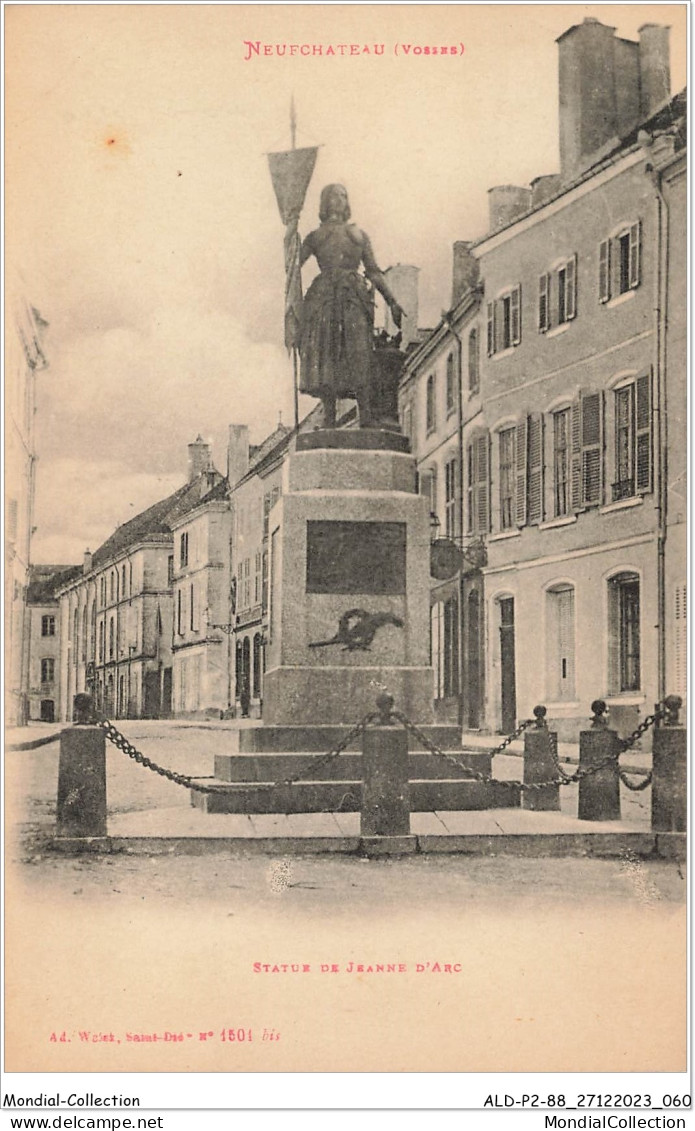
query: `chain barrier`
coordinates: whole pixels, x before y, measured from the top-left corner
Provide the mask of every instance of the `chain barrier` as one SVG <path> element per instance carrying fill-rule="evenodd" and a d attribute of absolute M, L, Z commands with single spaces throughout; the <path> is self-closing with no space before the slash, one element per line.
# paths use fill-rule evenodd
<path fill-rule="evenodd" d="M 104 730 L 107 739 L 136 763 L 178 785 L 201 793 L 210 794 L 220 791 L 218 786 L 208 786 L 190 776 L 162 767 L 138 751 L 108 719 L 103 719 L 96 724 Z M 312 775 L 321 770 L 334 759 L 342 754 L 353 741 L 379 716 L 377 711 L 363 717 L 348 733 L 338 745 L 323 755 L 312 759 L 293 777 L 270 783 L 258 783 L 254 786 L 259 789 L 272 789 L 279 785 L 290 786 L 301 780 L 310 779 Z M 247 789 L 256 783 L 239 782 L 235 783 L 231 782 L 224 785 L 231 786 L 235 785 L 240 789 Z"/>
<path fill-rule="evenodd" d="M 571 774 L 562 769 L 555 744 L 550 744 L 557 777 L 538 783 L 495 779 L 492 775 L 474 769 L 459 758 L 438 748 L 420 728 L 399 711 L 392 710 L 389 717 L 398 722 L 431 753 L 474 780 L 484 784 L 495 783 L 500 786 L 514 787 L 524 791 L 535 791 L 549 787 L 573 784 L 610 766 L 615 766 L 621 754 L 627 752 L 656 722 L 668 717 L 668 709 L 660 703 L 655 712 L 647 716 L 627 738 L 620 740 L 618 753 L 607 757 L 601 761 L 578 769 Z M 108 719 L 101 719 L 97 724 L 103 729 L 108 740 L 135 762 L 170 781 L 185 788 L 208 794 L 218 792 L 219 786 L 208 786 L 190 776 L 162 767 L 138 751 Z M 382 712 L 373 712 L 364 716 L 344 737 L 336 746 L 324 754 L 312 759 L 295 775 L 272 783 L 256 783 L 255 789 L 272 789 L 278 786 L 290 786 L 304 780 L 310 780 L 326 766 L 339 756 L 376 720 L 385 721 Z M 486 752 L 492 757 L 501 753 L 526 730 L 535 723 L 534 718 L 522 721 L 498 746 Z M 619 778 L 629 790 L 636 792 L 645 790 L 652 782 L 652 771 L 646 772 L 642 781 L 635 785 L 618 766 Z M 246 790 L 255 783 L 241 782 L 224 784 Z"/>
<path fill-rule="evenodd" d="M 635 743 L 657 722 L 667 718 L 669 713 L 665 703 L 660 703 L 652 714 L 648 715 L 629 736 L 620 742 L 620 755 L 633 747 Z M 643 791 L 651 785 L 654 772 L 650 771 L 645 774 L 642 782 L 636 784 L 629 779 L 624 770 L 619 770 L 620 779 L 627 789 L 634 792 Z"/>
<path fill-rule="evenodd" d="M 433 743 L 429 739 L 425 733 L 400 712 L 393 712 L 392 716 L 396 719 L 434 755 L 442 759 L 475 780 L 484 784 L 494 783 L 498 786 L 505 787 L 512 787 L 526 791 L 532 791 L 545 788 L 550 785 L 568 784 L 564 780 L 556 779 L 539 783 L 526 783 L 514 780 L 502 780 L 475 770 L 454 756 L 440 749 Z M 523 722 L 493 750 L 487 751 L 491 756 L 500 753 L 536 721 L 531 719 Z M 590 772 L 595 772 L 593 766 Z M 602 764 L 595 769 L 602 768 Z"/>

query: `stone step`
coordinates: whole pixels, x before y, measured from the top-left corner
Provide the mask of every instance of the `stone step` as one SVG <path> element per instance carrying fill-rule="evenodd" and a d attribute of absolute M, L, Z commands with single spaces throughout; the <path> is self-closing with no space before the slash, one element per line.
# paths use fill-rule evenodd
<path fill-rule="evenodd" d="M 237 784 L 211 779 L 200 779 L 200 783 L 212 791 L 205 793 L 191 790 L 191 805 L 208 813 L 244 813 L 248 814 L 320 812 L 358 812 L 361 808 L 362 782 L 353 780 L 319 781 L 304 781 L 291 786 L 273 784 L 267 789 L 260 784 Z M 469 780 L 415 780 L 410 782 L 410 807 L 413 812 L 481 810 L 495 808 L 516 808 L 520 806 L 520 790 L 518 784 L 498 782 L 481 783 Z"/>
<path fill-rule="evenodd" d="M 310 751 L 276 754 L 271 753 L 216 755 L 214 759 L 214 777 L 226 782 L 257 782 L 278 781 L 291 778 L 308 769 L 312 761 L 322 756 Z M 445 760 L 425 752 L 410 752 L 409 779 L 454 779 L 471 777 L 463 771 L 459 771 Z M 324 765 L 313 777 L 319 780 L 362 780 L 362 753 L 343 753 Z M 491 756 L 485 752 L 478 750 L 451 750 L 450 754 L 476 772 L 490 775 L 491 770 Z"/>
<path fill-rule="evenodd" d="M 299 726 L 283 725 L 261 725 L 242 728 L 238 732 L 238 753 L 324 753 L 332 749 L 342 741 L 352 728 L 346 725 L 303 725 Z M 441 750 L 461 751 L 461 728 L 455 725 L 435 725 L 424 725 L 419 728 L 428 739 Z M 409 749 L 415 751 L 424 750 L 423 743 L 409 733 Z M 357 735 L 347 749 L 353 751 L 361 751 L 361 736 Z"/>

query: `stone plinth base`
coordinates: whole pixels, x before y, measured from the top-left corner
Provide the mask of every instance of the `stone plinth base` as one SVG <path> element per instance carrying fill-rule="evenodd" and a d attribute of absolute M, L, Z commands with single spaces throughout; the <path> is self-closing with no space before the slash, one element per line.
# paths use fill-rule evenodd
<path fill-rule="evenodd" d="M 433 680 L 431 668 L 381 667 L 284 667 L 265 672 L 263 721 L 269 725 L 281 724 L 291 720 L 294 725 L 315 724 L 319 721 L 351 725 L 374 710 L 376 697 L 384 691 L 393 696 L 397 708 L 402 709 L 416 724 L 432 722 L 432 704 Z"/>

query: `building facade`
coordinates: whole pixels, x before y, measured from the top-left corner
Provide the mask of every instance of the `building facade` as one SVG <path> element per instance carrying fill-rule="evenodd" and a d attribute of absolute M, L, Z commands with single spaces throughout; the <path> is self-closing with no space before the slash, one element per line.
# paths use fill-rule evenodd
<path fill-rule="evenodd" d="M 35 437 L 36 375 L 47 368 L 43 339 L 47 324 L 23 297 L 20 284 L 8 285 L 9 312 L 7 325 L 5 373 L 5 444 L 4 461 L 6 478 L 4 576 L 5 640 L 5 717 L 7 725 L 25 725 L 29 716 L 28 630 L 26 597 L 29 581 L 30 551 L 33 526 L 36 460 Z"/>
<path fill-rule="evenodd" d="M 35 565 L 30 567 L 26 604 L 26 620 L 27 720 L 51 723 L 64 717 L 60 696 L 60 637 L 61 621 L 57 591 L 81 573 L 81 567 L 61 565 Z"/>
<path fill-rule="evenodd" d="M 486 719 L 490 729 L 505 732 L 542 701 L 561 737 L 576 737 L 595 698 L 606 699 L 613 726 L 627 734 L 672 687 L 685 630 L 684 507 L 676 520 L 668 488 L 685 446 L 685 346 L 667 326 L 667 302 L 684 307 L 683 269 L 666 226 L 663 184 L 673 166 L 684 163 L 685 99 L 659 100 L 668 86 L 668 53 L 662 29 L 644 28 L 639 44 L 616 39 L 612 28 L 588 20 L 560 37 L 561 121 L 561 175 L 539 178 L 530 189 L 511 186 L 490 190 L 491 231 L 473 247 L 485 285 L 485 349 L 480 444 L 485 450 Z M 573 84 L 577 74 L 592 71 L 598 54 L 602 60 L 601 84 Z M 651 91 L 643 76 L 656 70 L 664 80 Z M 622 142 L 612 133 L 624 129 Z"/>
<path fill-rule="evenodd" d="M 686 629 L 686 423 L 685 94 L 670 98 L 668 29 L 645 24 L 638 43 L 617 38 L 612 28 L 587 19 L 559 38 L 561 173 L 538 177 L 530 186 L 503 185 L 489 190 L 490 231 L 474 243 L 455 245 L 453 308 L 408 360 L 400 394 L 401 425 L 411 436 L 423 491 L 431 496 L 434 528 L 462 546 L 469 562 L 458 579 L 432 583 L 432 653 L 436 676 L 435 698 L 450 718 L 457 685 L 462 726 L 507 733 L 541 701 L 562 738 L 575 738 L 595 697 L 607 700 L 613 725 L 625 734 L 668 692 L 685 693 Z M 462 412 L 457 421 L 451 381 L 458 368 Z"/>
<path fill-rule="evenodd" d="M 74 694 L 85 692 L 93 696 L 100 711 L 115 718 L 163 718 L 172 714 L 173 674 L 172 648 L 173 631 L 174 542 L 171 525 L 200 505 L 202 499 L 220 483 L 222 476 L 213 470 L 200 470 L 189 462 L 189 480 L 176 493 L 157 503 L 117 529 L 93 555 L 87 550 L 81 575 L 59 591 L 60 637 L 60 696 L 64 720 L 70 718 Z"/>
<path fill-rule="evenodd" d="M 227 480 L 222 478 L 202 499 L 199 505 L 172 521 L 173 545 L 173 716 L 223 715 L 230 707 L 230 636 L 232 628 L 229 617 L 231 516 Z"/>
<path fill-rule="evenodd" d="M 458 243 L 454 250 L 454 288 L 451 308 L 419 346 L 409 351 L 399 389 L 399 415 L 402 429 L 409 438 L 417 461 L 419 491 L 429 499 L 432 564 L 430 621 L 435 717 L 442 722 L 457 722 L 477 730 L 482 716 L 483 664 L 480 616 L 482 600 L 482 548 L 475 523 L 469 522 L 469 499 L 466 493 L 466 456 L 471 434 L 480 415 L 480 351 L 481 319 L 477 264 L 465 243 Z M 453 545 L 459 552 L 452 555 L 445 551 Z"/>
<path fill-rule="evenodd" d="M 233 590 L 232 617 L 234 625 L 233 669 L 234 712 L 242 717 L 261 717 L 262 709 L 266 638 L 268 625 L 269 565 L 269 513 L 282 492 L 282 467 L 295 435 L 283 425 L 279 425 L 260 446 L 250 449 L 243 435 L 236 442 L 247 445 L 247 470 L 232 487 L 230 494 L 232 510 L 232 562 Z M 234 459 L 237 467 L 243 466 L 244 451 L 238 449 Z"/>

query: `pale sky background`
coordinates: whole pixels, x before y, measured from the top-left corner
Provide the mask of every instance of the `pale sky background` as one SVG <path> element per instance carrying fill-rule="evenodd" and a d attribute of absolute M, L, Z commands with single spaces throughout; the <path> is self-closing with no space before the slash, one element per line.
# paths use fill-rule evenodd
<path fill-rule="evenodd" d="M 381 267 L 400 262 L 420 266 L 420 326 L 433 326 L 451 299 L 451 244 L 483 235 L 487 226 L 487 189 L 495 184 L 521 183 L 558 170 L 557 35 L 591 15 L 632 39 L 645 21 L 670 24 L 672 91 L 686 85 L 686 5 L 107 5 L 18 5 L 6 7 L 6 228 L 10 256 L 23 276 L 29 300 L 49 323 L 45 346 L 50 368 L 39 376 L 37 427 L 39 456 L 33 561 L 77 562 L 88 545 L 93 551 L 117 526 L 185 482 L 187 445 L 199 433 L 213 444 L 215 463 L 224 472 L 227 423 L 247 422 L 257 443 L 282 419 L 292 424 L 292 368 L 283 346 L 283 234 L 264 153 L 289 147 L 289 101 L 294 92 L 298 117 L 297 145 L 322 145 L 300 225 L 302 235 L 316 225 L 320 188 L 333 180 L 346 183 L 355 221 L 370 234 Z M 245 58 L 244 42 L 384 45 L 384 56 Z M 395 56 L 395 44 L 465 44 L 464 56 Z"/>

